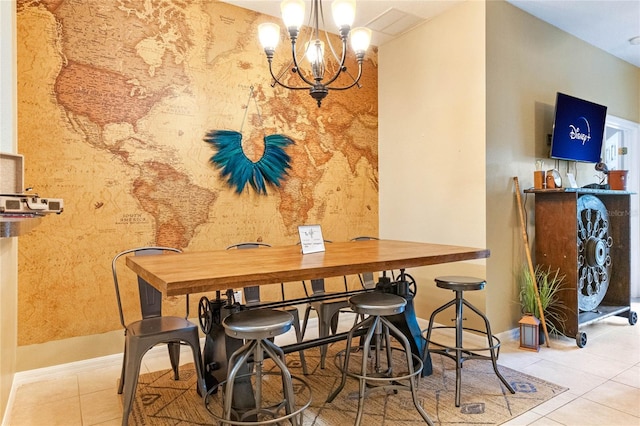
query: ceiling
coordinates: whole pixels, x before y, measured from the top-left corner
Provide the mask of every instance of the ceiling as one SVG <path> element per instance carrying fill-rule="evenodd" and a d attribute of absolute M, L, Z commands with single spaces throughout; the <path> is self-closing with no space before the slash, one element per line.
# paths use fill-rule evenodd
<path fill-rule="evenodd" d="M 640 68 L 640 44 L 632 45 L 628 40 L 634 37 L 640 37 L 640 0 L 506 0 L 511 4 L 562 30 L 634 65 Z M 359 0 L 354 26 L 365 26 L 373 30 L 372 44 L 380 46 L 418 25 L 431 19 L 462 2 L 471 0 Z M 280 18 L 280 0 L 225 0 L 225 2 Z M 325 11 L 330 15 L 330 10 Z"/>
<path fill-rule="evenodd" d="M 640 39 L 637 39 L 639 44 L 632 45 L 629 40 L 634 37 L 640 37 L 640 0 L 506 0 L 511 4 L 562 30 L 640 68 Z"/>

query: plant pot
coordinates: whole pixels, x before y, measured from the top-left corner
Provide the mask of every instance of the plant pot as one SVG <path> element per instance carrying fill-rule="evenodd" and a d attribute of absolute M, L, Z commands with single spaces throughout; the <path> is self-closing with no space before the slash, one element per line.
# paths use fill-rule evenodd
<path fill-rule="evenodd" d="M 608 172 L 608 182 L 610 186 L 610 189 L 615 190 L 626 190 L 627 176 L 628 170 L 612 170 Z"/>

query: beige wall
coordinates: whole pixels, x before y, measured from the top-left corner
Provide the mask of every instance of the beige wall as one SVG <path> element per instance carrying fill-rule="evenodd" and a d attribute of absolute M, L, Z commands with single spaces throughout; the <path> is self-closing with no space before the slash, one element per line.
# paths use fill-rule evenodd
<path fill-rule="evenodd" d="M 515 283 L 515 273 L 526 260 L 512 182 L 512 176 L 519 176 L 521 189 L 532 187 L 534 163 L 537 158 L 545 158 L 550 169 L 553 163 L 548 158 L 546 136 L 551 130 L 556 92 L 559 91 L 606 105 L 610 114 L 638 122 L 640 117 L 640 100 L 638 96 L 640 73 L 639 69 L 545 23 L 503 1 L 489 1 L 487 5 L 486 61 L 487 65 L 487 157 L 486 166 L 487 244 L 493 251 L 486 268 L 490 286 L 487 298 L 487 308 L 495 328 L 499 331 L 514 327 L 520 315 Z M 593 165 L 583 164 L 578 166 L 577 179 L 579 186 L 593 182 Z M 530 237 L 534 236 L 533 196 L 528 198 L 527 205 Z M 566 172 L 564 162 L 558 166 L 561 172 Z"/>
<path fill-rule="evenodd" d="M 485 186 L 485 14 L 483 1 L 461 4 L 405 35 L 379 48 L 379 73 L 380 233 L 382 237 L 478 247 L 486 247 Z M 442 302 L 451 298 L 450 292 L 438 291 L 432 283 L 435 275 L 463 273 L 482 277 L 486 275 L 484 261 L 417 269 L 411 271 L 420 284 L 416 304 L 417 315 L 425 317 Z M 484 307 L 484 292 L 468 295 L 480 308 Z"/>
<path fill-rule="evenodd" d="M 489 279 L 486 291 L 468 296 L 490 316 L 494 332 L 514 329 L 521 314 L 517 300 L 516 273 L 526 260 L 515 202 L 513 176 L 519 176 L 521 188 L 531 187 L 535 159 L 548 158 L 546 136 L 551 130 L 556 91 L 561 91 L 607 105 L 610 114 L 640 122 L 640 70 L 502 1 L 465 3 L 381 48 L 379 53 L 380 205 L 380 235 L 384 237 L 487 247 L 492 251 L 485 268 L 479 264 L 456 264 L 414 271 L 421 283 L 417 306 L 418 312 L 423 316 L 452 296 L 434 288 L 432 277 L 442 273 L 474 274 Z M 593 165 L 579 165 L 577 177 L 580 186 L 592 181 Z M 533 202 L 528 200 L 529 235 L 533 236 Z"/>
<path fill-rule="evenodd" d="M 16 368 L 17 324 L 17 265 L 18 243 L 16 238 L 0 238 L 0 419 L 6 408 Z M 15 1 L 2 1 L 0 5 L 0 61 L 3 65 L 0 71 L 0 152 L 16 153 L 16 127 L 15 104 L 16 100 L 15 89 L 16 69 L 15 62 Z"/>
<path fill-rule="evenodd" d="M 17 325 L 17 238 L 1 238 L 0 243 L 0 269 L 1 273 L 0 282 L 0 396 L 0 418 L 4 412 L 9 396 L 16 367 Z"/>

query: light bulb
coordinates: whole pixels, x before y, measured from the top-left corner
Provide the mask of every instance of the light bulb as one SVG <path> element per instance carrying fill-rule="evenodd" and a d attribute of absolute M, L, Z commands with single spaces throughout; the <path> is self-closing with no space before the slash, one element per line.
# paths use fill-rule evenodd
<path fill-rule="evenodd" d="M 262 46 L 265 50 L 275 50 L 280 38 L 280 28 L 277 24 L 271 23 L 263 23 L 258 26 L 258 33 L 260 42 Z"/>
<path fill-rule="evenodd" d="M 354 52 L 363 54 L 368 48 L 370 43 L 371 37 L 371 30 L 367 28 L 363 27 L 357 27 L 352 30 L 350 34 L 351 40 L 351 44 Z"/>
<path fill-rule="evenodd" d="M 324 61 L 324 42 L 318 39 L 316 39 L 307 43 L 305 47 L 305 56 L 310 63 L 315 64 Z"/>
<path fill-rule="evenodd" d="M 332 3 L 332 12 L 334 20 L 338 28 L 348 27 L 350 28 L 353 24 L 355 17 L 355 0 L 334 0 Z"/>
<path fill-rule="evenodd" d="M 285 25 L 287 29 L 294 28 L 297 30 L 299 30 L 304 20 L 305 6 L 303 0 L 284 0 L 281 4 L 281 8 L 282 18 Z"/>

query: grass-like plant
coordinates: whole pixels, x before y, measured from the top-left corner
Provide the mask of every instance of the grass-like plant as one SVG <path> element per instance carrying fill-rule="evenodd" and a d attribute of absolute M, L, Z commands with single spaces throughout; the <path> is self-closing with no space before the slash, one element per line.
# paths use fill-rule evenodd
<path fill-rule="evenodd" d="M 560 298 L 558 293 L 562 290 L 562 286 L 565 276 L 560 274 L 559 270 L 552 271 L 550 267 L 545 270 L 539 265 L 537 265 L 534 272 L 537 285 L 539 292 L 540 301 L 544 315 L 548 333 L 561 334 L 568 316 L 563 312 L 564 304 Z M 528 314 L 534 314 L 539 320 L 541 316 L 536 298 L 536 291 L 534 283 L 534 278 L 531 274 L 530 269 L 525 267 L 522 272 L 521 277 L 519 297 L 523 313 Z"/>

